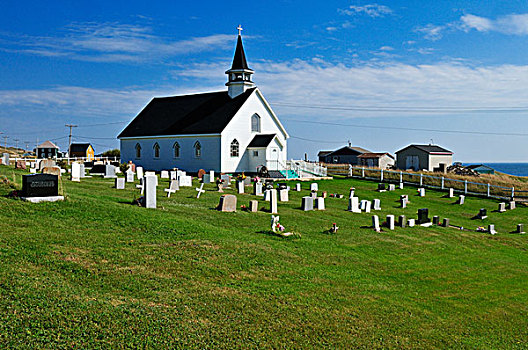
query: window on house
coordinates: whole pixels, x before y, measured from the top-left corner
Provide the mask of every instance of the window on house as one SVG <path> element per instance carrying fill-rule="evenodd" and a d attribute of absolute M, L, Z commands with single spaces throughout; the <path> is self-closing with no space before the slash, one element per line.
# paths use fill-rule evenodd
<path fill-rule="evenodd" d="M 239 143 L 235 138 L 231 143 L 230 149 L 230 153 L 231 157 L 238 157 L 239 155 Z"/>
<path fill-rule="evenodd" d="M 158 143 L 156 142 L 153 147 L 154 151 L 154 158 L 159 158 L 160 154 L 160 147 Z"/>
<path fill-rule="evenodd" d="M 261 130 L 261 119 L 259 115 L 258 114 L 254 114 L 251 119 L 251 131 L 254 132 L 260 132 Z"/>
<path fill-rule="evenodd" d="M 200 142 L 198 141 L 196 141 L 195 145 L 194 143 L 195 156 L 196 158 L 200 158 L 202 153 L 201 146 Z"/>
<path fill-rule="evenodd" d="M 175 142 L 173 146 L 174 154 L 174 158 L 179 158 L 180 156 L 180 146 L 178 142 Z"/>
<path fill-rule="evenodd" d="M 253 155 L 254 157 L 258 157 L 259 156 L 259 152 L 257 151 L 253 151 Z"/>
<path fill-rule="evenodd" d="M 140 158 L 141 156 L 141 147 L 139 143 L 137 143 L 135 147 L 136 153 L 136 158 Z"/>

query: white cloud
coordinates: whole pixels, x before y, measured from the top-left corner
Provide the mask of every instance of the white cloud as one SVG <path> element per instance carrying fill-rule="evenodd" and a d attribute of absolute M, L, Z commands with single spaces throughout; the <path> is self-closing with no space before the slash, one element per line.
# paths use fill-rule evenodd
<path fill-rule="evenodd" d="M 389 46 L 383 46 L 379 48 L 379 50 L 384 51 L 393 51 L 394 49 L 393 47 Z"/>
<path fill-rule="evenodd" d="M 491 30 L 493 26 L 493 23 L 489 19 L 469 14 L 461 17 L 460 19 L 462 23 L 463 28 L 471 29 L 475 29 L 482 32 Z"/>
<path fill-rule="evenodd" d="M 346 15 L 353 16 L 361 14 L 364 14 L 370 17 L 384 17 L 385 15 L 389 15 L 394 12 L 387 6 L 381 5 L 375 3 L 373 4 L 369 4 L 362 6 L 358 6 L 352 5 L 345 9 L 339 9 L 338 12 Z"/>
<path fill-rule="evenodd" d="M 443 31 L 447 28 L 447 24 L 446 26 L 438 25 L 428 24 L 426 25 L 421 27 L 417 27 L 415 30 L 416 32 L 423 33 L 425 38 L 429 40 L 434 41 L 441 39 L 443 35 Z"/>
<path fill-rule="evenodd" d="M 184 40 L 174 41 L 155 35 L 150 27 L 135 25 L 115 23 L 90 23 L 75 23 L 67 27 L 63 35 L 42 37 L 27 36 L 7 37 L 3 38 L 4 44 L 2 48 L 4 51 L 24 53 L 45 56 L 64 57 L 79 60 L 102 62 L 142 62 L 154 59 L 204 51 L 210 51 L 219 48 L 229 48 L 234 40 L 232 35 L 218 34 L 202 37 L 195 37 Z"/>

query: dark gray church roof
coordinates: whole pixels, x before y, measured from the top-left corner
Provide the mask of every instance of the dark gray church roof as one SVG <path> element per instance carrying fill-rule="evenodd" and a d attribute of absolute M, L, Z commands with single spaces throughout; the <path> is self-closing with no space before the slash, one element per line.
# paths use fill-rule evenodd
<path fill-rule="evenodd" d="M 214 134 L 221 133 L 247 99 L 256 88 L 251 88 L 234 98 L 230 98 L 227 91 L 159 98 L 154 98 L 132 121 L 119 135 L 118 138 L 127 137 L 193 134 Z"/>
<path fill-rule="evenodd" d="M 247 63 L 243 46 L 242 41 L 241 35 L 238 35 L 237 43 L 233 60 L 231 68 L 231 70 L 248 69 L 250 69 Z"/>
<path fill-rule="evenodd" d="M 267 146 L 269 145 L 276 135 L 277 134 L 263 134 L 259 135 L 256 135 L 253 139 L 248 146 L 248 148 L 268 147 Z"/>

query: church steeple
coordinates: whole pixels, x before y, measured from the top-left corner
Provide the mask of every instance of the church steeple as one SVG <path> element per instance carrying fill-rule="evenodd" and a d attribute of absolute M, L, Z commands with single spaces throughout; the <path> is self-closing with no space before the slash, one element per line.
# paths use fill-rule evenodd
<path fill-rule="evenodd" d="M 248 89 L 254 87 L 254 84 L 251 80 L 251 75 L 255 72 L 249 68 L 247 63 L 241 36 L 242 27 L 240 25 L 237 27 L 238 33 L 238 37 L 233 60 L 231 68 L 225 72 L 228 76 L 228 81 L 225 86 L 228 86 L 228 93 L 231 98 L 233 98 L 243 93 Z"/>

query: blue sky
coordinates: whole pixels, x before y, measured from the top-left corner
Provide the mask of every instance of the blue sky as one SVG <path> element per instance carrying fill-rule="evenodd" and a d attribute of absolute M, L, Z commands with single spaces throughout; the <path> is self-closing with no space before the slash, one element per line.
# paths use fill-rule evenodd
<path fill-rule="evenodd" d="M 225 89 L 225 73 L 233 54 L 238 23 L 244 27 L 243 36 L 249 64 L 255 70 L 254 79 L 291 135 L 289 142 L 289 158 L 316 158 L 317 151 L 334 149 L 348 142 L 375 151 L 394 152 L 411 143 L 436 143 L 455 152 L 455 160 L 499 162 L 527 161 L 528 135 L 528 59 L 525 48 L 528 41 L 528 3 L 524 1 L 376 1 L 202 1 L 198 2 L 168 1 L 145 2 L 133 1 L 48 2 L 7 0 L 3 3 L 0 17 L 0 131 L 9 136 L 8 145 L 34 145 L 49 138 L 65 149 L 67 145 L 67 123 L 79 124 L 74 130 L 74 141 L 94 143 L 97 153 L 119 145 L 115 137 L 134 116 L 154 97 Z"/>

